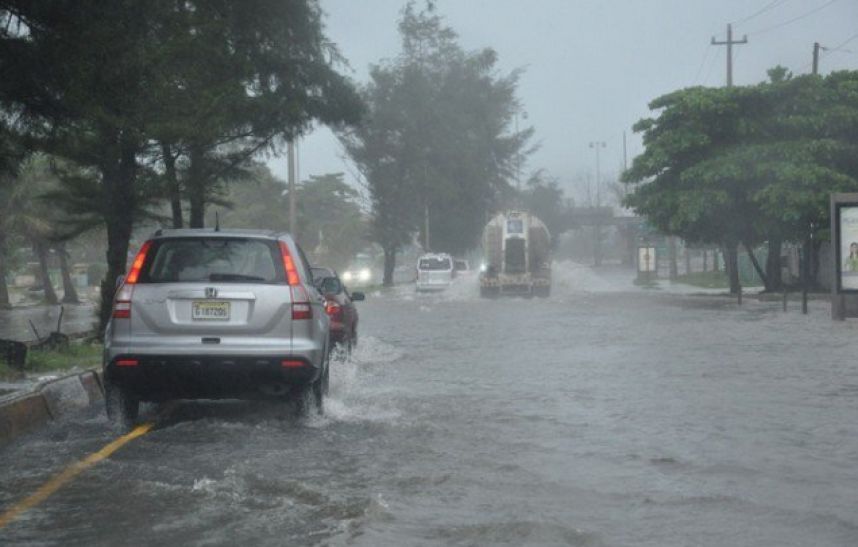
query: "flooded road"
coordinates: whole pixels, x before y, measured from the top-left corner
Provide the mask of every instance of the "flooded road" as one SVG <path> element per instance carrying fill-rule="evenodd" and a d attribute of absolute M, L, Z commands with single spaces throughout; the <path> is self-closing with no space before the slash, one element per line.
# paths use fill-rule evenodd
<path fill-rule="evenodd" d="M 747 300 L 742 309 L 726 299 L 635 290 L 624 276 L 604 276 L 569 264 L 561 265 L 552 299 L 479 300 L 475 283 L 464 280 L 444 295 L 416 295 L 407 288 L 371 296 L 361 307 L 361 342 L 351 362 L 335 365 L 326 417 L 297 420 L 277 404 L 184 402 L 164 415 L 156 430 L 125 447 L 0 532 L 0 544 L 79 545 L 574 545 L 663 546 L 702 545 L 855 546 L 858 542 L 858 374 L 856 323 L 831 323 L 826 306 L 814 302 L 809 316 L 780 312 L 780 304 Z M 0 451 L 0 507 L 6 508 L 72 462 L 112 440 L 104 417 L 94 414 L 28 437 Z"/>

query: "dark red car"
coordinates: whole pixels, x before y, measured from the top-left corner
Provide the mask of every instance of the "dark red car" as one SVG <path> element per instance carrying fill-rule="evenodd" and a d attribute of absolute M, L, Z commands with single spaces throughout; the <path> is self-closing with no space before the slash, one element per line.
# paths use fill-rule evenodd
<path fill-rule="evenodd" d="M 358 337 L 358 324 L 359 316 L 354 302 L 366 300 L 363 292 L 350 292 L 343 284 L 335 271 L 329 268 L 312 268 L 314 282 L 326 299 L 325 306 L 326 312 L 330 318 L 330 340 L 333 346 L 341 352 L 349 353 L 357 343 Z"/>

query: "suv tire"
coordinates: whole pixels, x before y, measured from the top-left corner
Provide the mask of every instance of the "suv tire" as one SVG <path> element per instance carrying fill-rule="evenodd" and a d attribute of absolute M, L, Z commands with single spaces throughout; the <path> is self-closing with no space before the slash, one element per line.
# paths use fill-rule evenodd
<path fill-rule="evenodd" d="M 139 412 L 139 399 L 132 395 L 125 389 L 108 380 L 105 383 L 105 400 L 107 417 L 116 427 L 122 431 L 128 431 L 133 428 L 136 423 Z"/>

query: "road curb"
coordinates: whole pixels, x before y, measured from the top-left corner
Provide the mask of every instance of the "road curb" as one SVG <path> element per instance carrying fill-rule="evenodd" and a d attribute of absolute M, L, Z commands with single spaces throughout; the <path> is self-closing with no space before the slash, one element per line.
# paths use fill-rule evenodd
<path fill-rule="evenodd" d="M 49 422 L 59 420 L 68 415 L 91 407 L 103 401 L 103 390 L 100 372 L 94 369 L 72 374 L 57 379 L 42 383 L 29 391 L 13 396 L 0 402 L 0 446 L 7 444 L 20 435 L 45 425 Z"/>

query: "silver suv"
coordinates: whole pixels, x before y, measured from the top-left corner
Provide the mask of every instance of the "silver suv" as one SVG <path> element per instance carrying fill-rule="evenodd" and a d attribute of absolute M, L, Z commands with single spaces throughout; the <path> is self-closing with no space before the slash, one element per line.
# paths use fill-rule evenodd
<path fill-rule="evenodd" d="M 314 404 L 320 412 L 328 384 L 329 319 L 325 311 L 323 297 L 314 285 L 309 263 L 300 248 L 289 235 L 263 231 L 188 229 L 158 231 L 141 248 L 117 292 L 105 337 L 104 372 L 107 413 L 111 420 L 127 429 L 136 421 L 140 401 L 158 401 L 193 398 L 280 398 L 294 400 L 301 414 Z"/>

